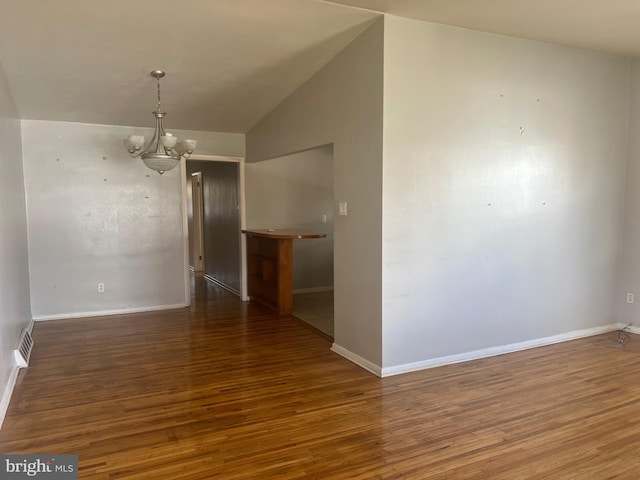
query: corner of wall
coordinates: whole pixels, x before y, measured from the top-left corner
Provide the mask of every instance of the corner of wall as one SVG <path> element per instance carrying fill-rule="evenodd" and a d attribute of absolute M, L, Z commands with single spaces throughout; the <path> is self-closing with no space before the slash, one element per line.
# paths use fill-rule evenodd
<path fill-rule="evenodd" d="M 13 355 L 21 330 L 28 327 L 31 321 L 30 288 L 26 204 L 24 174 L 22 133 L 21 122 L 4 72 L 0 65 L 0 162 L 3 166 L 3 172 L 0 178 L 0 214 L 0 257 L 4 258 L 0 275 L 0 385 L 2 389 L 0 405 L 0 421 L 4 418 L 18 374 L 18 370 Z"/>

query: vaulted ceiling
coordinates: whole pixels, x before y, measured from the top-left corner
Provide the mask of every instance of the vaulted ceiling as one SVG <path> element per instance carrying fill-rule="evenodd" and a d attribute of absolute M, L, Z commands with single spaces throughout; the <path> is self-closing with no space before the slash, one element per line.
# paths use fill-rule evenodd
<path fill-rule="evenodd" d="M 0 58 L 21 118 L 139 126 L 152 126 L 156 95 L 155 80 L 148 75 L 151 70 L 162 69 L 168 73 L 162 83 L 162 104 L 167 113 L 166 126 L 173 128 L 235 132 L 245 132 L 383 13 L 628 56 L 640 56 L 640 3 L 636 0 L 415 0 L 181 0 L 0 0 Z"/>

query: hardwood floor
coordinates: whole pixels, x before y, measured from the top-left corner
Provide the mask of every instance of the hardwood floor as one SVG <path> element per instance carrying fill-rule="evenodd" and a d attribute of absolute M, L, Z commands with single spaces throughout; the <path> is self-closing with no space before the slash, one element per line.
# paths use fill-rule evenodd
<path fill-rule="evenodd" d="M 638 479 L 640 472 L 640 341 L 634 335 L 624 348 L 616 348 L 615 333 L 532 350 L 383 379 L 379 379 L 331 352 L 329 341 L 293 317 L 276 317 L 259 306 L 243 304 L 217 286 L 198 284 L 203 299 L 189 309 L 153 313 L 37 323 L 34 331 L 35 345 L 30 368 L 21 372 L 0 437 L 2 453 L 79 453 L 81 479 L 472 479 Z"/>

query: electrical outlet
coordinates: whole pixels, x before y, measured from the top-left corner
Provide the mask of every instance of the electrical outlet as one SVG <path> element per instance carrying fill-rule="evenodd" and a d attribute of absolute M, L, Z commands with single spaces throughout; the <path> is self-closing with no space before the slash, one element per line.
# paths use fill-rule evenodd
<path fill-rule="evenodd" d="M 327 213 L 323 213 L 321 216 L 321 222 L 323 223 L 327 223 L 328 221 L 328 215 Z"/>
<path fill-rule="evenodd" d="M 626 298 L 627 303 L 629 304 L 633 304 L 634 302 L 634 294 L 632 293 L 627 293 Z"/>
<path fill-rule="evenodd" d="M 103 283 L 98 283 L 97 285 L 97 289 L 98 293 L 104 293 L 105 289 L 105 284 Z"/>

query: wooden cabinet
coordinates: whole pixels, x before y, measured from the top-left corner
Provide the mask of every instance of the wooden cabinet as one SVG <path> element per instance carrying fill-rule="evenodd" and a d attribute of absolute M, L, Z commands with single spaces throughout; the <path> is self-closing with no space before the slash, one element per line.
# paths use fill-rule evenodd
<path fill-rule="evenodd" d="M 291 314 L 293 303 L 293 256 L 292 247 L 294 239 L 324 238 L 326 234 L 318 234 L 301 232 L 290 230 L 243 230 L 247 237 L 247 255 L 248 293 L 251 299 L 272 307 L 280 314 Z"/>

